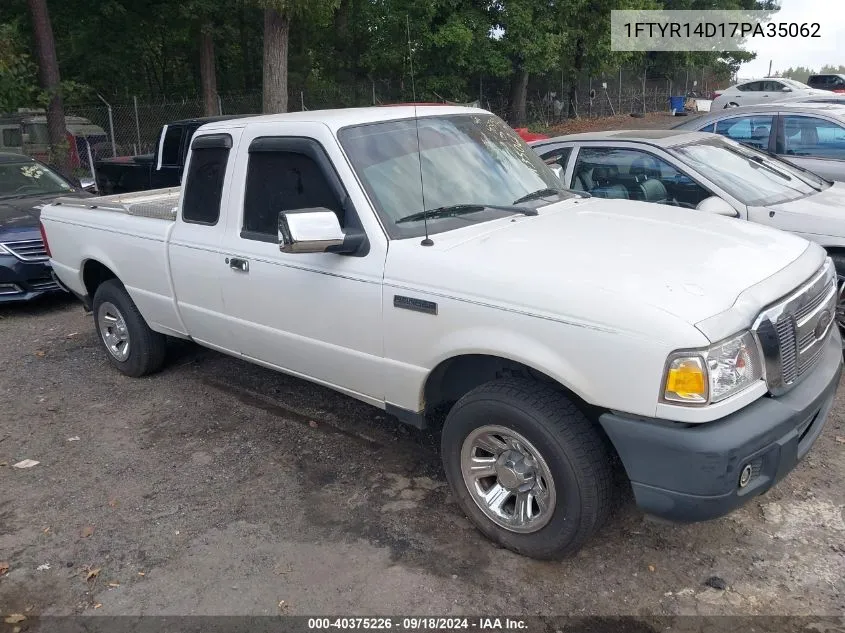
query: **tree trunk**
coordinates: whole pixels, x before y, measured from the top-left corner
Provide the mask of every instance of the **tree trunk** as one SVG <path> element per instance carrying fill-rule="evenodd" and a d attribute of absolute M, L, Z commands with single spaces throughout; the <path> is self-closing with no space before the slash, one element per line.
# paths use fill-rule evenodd
<path fill-rule="evenodd" d="M 242 0 L 239 9 L 239 28 L 241 55 L 241 71 L 243 75 L 243 81 L 242 85 L 244 92 L 250 91 L 253 86 L 251 79 L 253 77 L 249 51 L 249 36 L 247 32 L 247 20 L 246 16 L 247 8 L 247 0 Z"/>
<path fill-rule="evenodd" d="M 60 85 L 60 75 L 56 56 L 54 39 L 46 0 L 27 0 L 32 17 L 39 72 L 40 85 L 48 94 L 47 120 L 50 149 L 50 162 L 62 173 L 67 176 L 71 175 L 69 149 L 67 140 L 64 113 Z"/>
<path fill-rule="evenodd" d="M 200 35 L 200 70 L 202 91 L 204 107 L 204 112 L 206 116 L 214 116 L 220 114 L 217 89 L 215 56 L 213 35 L 210 22 L 202 25 Z"/>
<path fill-rule="evenodd" d="M 288 16 L 273 9 L 267 8 L 264 13 L 263 76 L 263 113 L 278 113 L 287 112 L 288 106 L 288 49 L 290 25 L 290 21 Z"/>
<path fill-rule="evenodd" d="M 574 76 L 570 78 L 569 102 L 568 113 L 569 117 L 572 118 L 579 116 L 577 112 L 575 103 L 576 97 L 576 85 L 580 78 L 584 63 L 585 49 L 584 40 L 580 38 L 576 41 L 574 58 L 573 60 Z"/>
<path fill-rule="evenodd" d="M 517 127 L 525 125 L 527 117 L 526 110 L 527 89 L 529 77 L 528 71 L 523 68 L 518 68 L 515 72 L 512 78 L 511 89 L 511 114 L 512 124 Z"/>

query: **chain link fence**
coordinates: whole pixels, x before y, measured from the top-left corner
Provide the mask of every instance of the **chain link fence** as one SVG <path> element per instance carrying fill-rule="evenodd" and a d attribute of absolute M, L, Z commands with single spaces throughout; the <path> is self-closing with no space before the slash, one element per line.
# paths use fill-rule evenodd
<path fill-rule="evenodd" d="M 587 75 L 568 83 L 561 75 L 533 76 L 528 86 L 525 108 L 525 123 L 537 127 L 550 127 L 570 117 L 595 118 L 624 114 L 669 111 L 670 97 L 694 95 L 709 98 L 715 83 L 705 69 L 692 69 L 667 77 L 653 77 L 639 69 L 623 69 L 595 77 Z M 153 103 L 141 96 L 127 101 L 108 103 L 103 100 L 89 104 L 67 105 L 68 131 L 76 138 L 77 174 L 90 174 L 89 153 L 92 160 L 153 153 L 162 126 L 173 121 L 205 116 L 204 102 L 199 97 Z M 411 101 L 410 83 L 403 78 L 362 81 L 347 84 L 329 83 L 316 84 L 306 82 L 302 87 L 292 86 L 288 107 L 290 111 L 386 104 Z M 520 118 L 510 103 L 510 86 L 507 79 L 479 78 L 477 95 L 462 94 L 455 101 L 474 102 L 513 123 Z M 221 95 L 217 102 L 219 113 L 224 115 L 259 114 L 262 108 L 261 92 L 253 93 Z M 449 101 L 437 93 L 417 95 L 420 101 Z"/>

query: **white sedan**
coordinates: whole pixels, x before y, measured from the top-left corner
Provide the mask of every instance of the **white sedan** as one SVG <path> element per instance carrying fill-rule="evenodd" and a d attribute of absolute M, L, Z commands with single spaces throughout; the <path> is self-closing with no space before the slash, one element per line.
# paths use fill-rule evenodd
<path fill-rule="evenodd" d="M 710 110 L 779 101 L 799 97 L 822 95 L 833 95 L 830 91 L 811 88 L 805 84 L 786 78 L 766 78 L 745 82 L 732 86 L 723 91 L 717 91 Z"/>

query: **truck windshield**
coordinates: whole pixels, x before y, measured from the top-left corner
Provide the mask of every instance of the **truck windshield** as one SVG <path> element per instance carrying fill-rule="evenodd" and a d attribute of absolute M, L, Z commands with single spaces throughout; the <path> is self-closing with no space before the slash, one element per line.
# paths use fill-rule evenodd
<path fill-rule="evenodd" d="M 515 211 L 506 209 L 518 203 L 520 207 L 535 208 L 578 195 L 564 190 L 559 179 L 510 127 L 494 115 L 470 114 L 419 118 L 419 143 L 414 119 L 383 122 L 348 127 L 339 132 L 339 139 L 391 238 L 419 237 L 424 234 L 424 215 L 427 219 L 430 234 L 513 215 Z M 422 211 L 461 208 L 472 212 L 442 214 Z"/>
<path fill-rule="evenodd" d="M 46 167 L 36 162 L 29 161 L 25 162 L 0 163 L 0 199 L 7 198 L 47 195 L 72 191 L 72 187 L 69 183 Z"/>
<path fill-rule="evenodd" d="M 681 159 L 742 203 L 751 206 L 765 206 L 795 200 L 818 192 L 830 186 L 830 182 L 822 179 L 809 172 L 794 167 L 776 158 L 720 137 L 675 147 L 670 150 Z"/>

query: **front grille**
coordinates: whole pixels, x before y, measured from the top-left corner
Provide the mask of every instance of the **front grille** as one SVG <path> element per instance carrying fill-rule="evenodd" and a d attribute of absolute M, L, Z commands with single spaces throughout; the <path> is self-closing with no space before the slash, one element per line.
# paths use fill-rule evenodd
<path fill-rule="evenodd" d="M 49 259 L 44 246 L 43 240 L 39 239 L 4 242 L 1 244 L 19 259 L 23 261 L 41 261 Z"/>
<path fill-rule="evenodd" d="M 763 311 L 755 323 L 753 330 L 759 340 L 763 353 L 769 390 L 775 395 L 783 393 L 793 386 L 800 378 L 814 367 L 820 358 L 824 345 L 834 325 L 837 294 L 835 270 L 829 258 L 823 267 L 805 284 L 795 292 Z"/>

